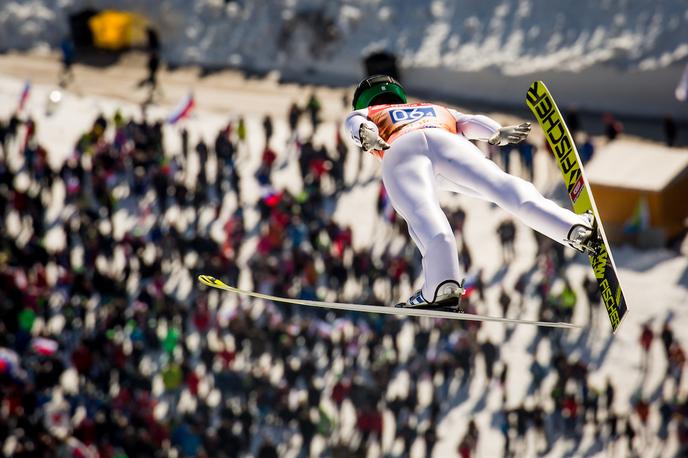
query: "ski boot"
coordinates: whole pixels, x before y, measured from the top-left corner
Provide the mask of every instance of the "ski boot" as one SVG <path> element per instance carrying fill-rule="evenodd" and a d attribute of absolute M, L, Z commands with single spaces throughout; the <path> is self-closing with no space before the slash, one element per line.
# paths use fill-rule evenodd
<path fill-rule="evenodd" d="M 596 256 L 599 254 L 602 243 L 601 237 L 598 228 L 597 223 L 592 213 L 589 211 L 581 215 L 587 220 L 588 224 L 576 224 L 572 226 L 565 240 L 571 247 L 582 253 L 588 254 L 590 256 Z"/>
<path fill-rule="evenodd" d="M 423 295 L 421 290 L 416 291 L 405 303 L 398 303 L 395 307 L 400 307 L 438 310 L 459 311 L 460 299 L 464 292 L 463 281 L 461 284 L 454 280 L 445 280 L 437 287 L 432 301 L 427 301 Z"/>

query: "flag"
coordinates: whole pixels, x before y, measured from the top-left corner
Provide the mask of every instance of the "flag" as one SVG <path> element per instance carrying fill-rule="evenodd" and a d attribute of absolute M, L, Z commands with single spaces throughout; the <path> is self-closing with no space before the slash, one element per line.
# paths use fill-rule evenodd
<path fill-rule="evenodd" d="M 181 119 L 188 117 L 195 104 L 194 98 L 192 93 L 189 93 L 180 103 L 167 118 L 166 121 L 170 124 L 174 125 Z"/>
<path fill-rule="evenodd" d="M 8 348 L 0 347 L 0 374 L 8 374 L 13 375 L 20 367 L 19 358 L 16 352 Z"/>
<path fill-rule="evenodd" d="M 30 95 L 31 88 L 31 84 L 30 80 L 26 80 L 23 87 L 20 97 L 17 111 L 20 112 L 22 111 Z"/>
<path fill-rule="evenodd" d="M 675 96 L 677 100 L 684 102 L 688 101 L 688 63 L 684 70 L 681 78 L 677 87 L 675 91 Z"/>
<path fill-rule="evenodd" d="M 272 185 L 267 184 L 262 186 L 260 190 L 261 197 L 264 202 L 267 206 L 272 208 L 276 206 L 280 203 L 282 196 L 282 192 L 277 191 Z"/>
<path fill-rule="evenodd" d="M 51 356 L 57 351 L 58 347 L 58 343 L 51 339 L 37 337 L 32 340 L 31 345 L 32 349 L 37 353 L 44 356 Z"/>
<path fill-rule="evenodd" d="M 477 286 L 478 282 L 477 278 L 478 278 L 476 274 L 467 277 L 465 281 L 463 286 L 464 288 L 464 292 L 463 296 L 466 298 L 469 298 L 475 290 Z"/>
<path fill-rule="evenodd" d="M 630 234 L 637 234 L 649 228 L 650 224 L 650 217 L 648 204 L 645 198 L 640 198 L 632 216 L 624 223 L 624 232 Z"/>

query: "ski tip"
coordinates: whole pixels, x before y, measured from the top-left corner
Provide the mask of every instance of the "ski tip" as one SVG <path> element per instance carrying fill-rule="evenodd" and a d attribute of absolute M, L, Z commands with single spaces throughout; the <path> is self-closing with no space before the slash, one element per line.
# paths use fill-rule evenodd
<path fill-rule="evenodd" d="M 222 283 L 221 281 L 214 277 L 209 275 L 198 275 L 198 280 L 202 283 L 208 286 L 214 286 Z"/>

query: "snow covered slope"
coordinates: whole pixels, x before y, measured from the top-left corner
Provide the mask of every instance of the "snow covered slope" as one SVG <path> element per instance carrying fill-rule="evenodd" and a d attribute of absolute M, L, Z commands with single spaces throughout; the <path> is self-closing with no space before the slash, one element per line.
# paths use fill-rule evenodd
<path fill-rule="evenodd" d="M 642 252 L 628 247 L 614 247 L 614 253 L 631 311 L 618 334 L 611 338 L 606 317 L 602 316 L 591 329 L 568 333 L 566 341 L 572 357 L 590 361 L 591 383 L 601 389 L 609 376 L 617 383 L 617 406 L 621 415 L 628 414 L 630 398 L 638 391 L 646 394 L 659 393 L 666 367 L 661 344 L 655 341 L 652 350 L 653 367 L 646 379 L 641 377 L 638 339 L 641 324 L 649 321 L 656 330 L 669 315 L 681 346 L 688 346 L 688 258 L 663 250 Z M 132 87 L 137 76 L 118 83 L 129 92 L 130 98 L 81 95 L 66 90 L 60 108 L 51 116 L 45 115 L 44 104 L 51 86 L 35 82 L 26 110 L 37 122 L 39 143 L 49 146 L 51 163 L 60 163 L 71 151 L 71 146 L 100 112 L 110 117 L 118 107 L 127 116 L 136 116 L 139 110 Z M 506 272 L 502 268 L 499 244 L 495 229 L 507 214 L 485 202 L 460 196 L 443 195 L 447 206 L 461 205 L 469 215 L 464 229 L 468 240 L 476 249 L 475 264 L 484 270 L 484 277 L 489 283 L 486 290 L 486 313 L 500 315 L 498 299 L 501 284 L 510 289 L 519 275 L 531 267 L 536 248 L 531 232 L 519 223 L 516 241 L 517 259 Z M 469 391 L 458 393 L 439 426 L 436 456 L 454 456 L 468 419 L 474 417 L 481 431 L 478 457 L 500 456 L 503 444 L 498 424 L 494 423 L 502 407 L 502 391 L 494 382 L 489 386 L 480 367 Z M 231 103 L 248 94 L 254 100 L 251 109 L 274 107 L 284 114 L 291 99 L 283 95 L 295 89 L 281 86 L 278 90 L 266 90 L 262 81 L 248 81 L 241 87 L 219 90 L 210 86 L 208 78 L 194 84 L 199 105 L 195 116 L 186 121 L 192 145 L 202 136 L 209 141 L 229 118 L 240 114 L 241 103 Z M 386 237 L 374 224 L 379 167 L 371 157 L 364 155 L 363 180 L 342 197 L 335 215 L 337 222 L 354 227 L 354 244 L 369 244 L 371 239 Z M 529 380 L 528 368 L 535 357 L 530 347 L 537 331 L 531 327 L 517 327 L 500 351 L 503 359 L 509 361 L 510 369 L 507 389 L 510 409 L 525 399 Z M 252 176 L 260 161 L 262 112 L 254 111 L 247 114 L 250 153 L 242 166 L 247 178 Z M 596 450 L 592 431 L 588 429 L 581 443 L 559 440 L 547 456 L 608 456 L 605 450 Z M 2 76 L 0 80 L 0 119 L 6 119 L 14 110 L 23 82 L 19 79 Z M 560 180 L 556 167 L 543 153 L 535 157 L 538 189 L 547 190 L 551 179 Z M 580 283 L 590 268 L 581 256 L 566 271 L 581 298 Z M 278 186 L 299 182 L 297 164 L 292 160 L 289 166 L 277 172 L 275 179 Z M 345 113 L 340 112 L 321 127 L 317 140 L 332 148 L 337 125 L 332 121 Z M 287 119 L 282 115 L 275 117 L 275 143 L 283 146 L 288 136 Z M 481 329 L 481 337 L 489 336 L 495 342 L 504 342 L 505 327 L 488 323 Z M 165 126 L 166 149 L 173 152 L 180 149 L 177 127 Z M 244 198 L 257 199 L 259 190 L 256 180 L 246 178 L 242 182 Z M 672 456 L 676 449 L 675 440 L 661 453 L 656 440 L 643 456 Z M 339 92 L 320 88 L 318 93 L 331 109 L 338 109 L 333 102 L 341 96 Z M 158 119 L 167 115 L 174 105 L 168 104 L 149 108 L 150 119 Z M 523 317 L 535 319 L 538 306 L 533 298 L 524 305 Z M 357 155 L 352 153 L 346 168 L 348 180 L 358 173 Z M 254 206 L 247 205 L 246 226 L 251 228 L 260 217 Z M 583 305 L 574 312 L 574 323 L 586 324 L 587 308 Z M 106 70 L 100 70 L 99 80 L 103 86 L 113 85 Z M 211 99 L 226 103 L 224 110 L 209 110 Z M 81 72 L 79 89 L 86 91 L 91 85 Z M 654 406 L 649 420 L 654 426 L 660 420 Z M 545 382 L 547 392 L 554 382 L 554 374 L 550 374 Z M 307 89 L 302 89 L 302 94 L 291 93 L 301 100 L 307 96 Z M 391 423 L 386 423 L 387 435 L 394 435 Z M 164 88 L 168 94 L 175 89 L 168 81 Z M 190 281 L 185 281 L 181 290 L 193 288 Z M 190 173 L 196 175 L 198 166 L 195 161 Z M 280 156 L 286 152 L 280 148 Z"/>
<path fill-rule="evenodd" d="M 3 0 L 0 9 L 0 51 L 57 45 L 67 31 L 68 17 L 86 8 L 131 10 L 144 14 L 161 34 L 164 58 L 169 62 L 213 66 L 238 66 L 259 71 L 280 70 L 287 78 L 350 85 L 361 75 L 361 57 L 374 50 L 387 50 L 399 56 L 409 86 L 439 95 L 521 105 L 521 92 L 512 88 L 527 86 L 534 76 L 547 79 L 564 105 L 575 104 L 580 108 L 603 109 L 655 116 L 670 112 L 685 118 L 685 108 L 673 99 L 673 90 L 688 55 L 688 12 L 682 0 L 589 0 L 574 2 L 539 0 L 493 0 L 484 2 L 437 0 L 426 2 L 407 0 L 290 0 L 226 2 L 222 0 L 173 0 L 162 2 L 151 0 Z"/>

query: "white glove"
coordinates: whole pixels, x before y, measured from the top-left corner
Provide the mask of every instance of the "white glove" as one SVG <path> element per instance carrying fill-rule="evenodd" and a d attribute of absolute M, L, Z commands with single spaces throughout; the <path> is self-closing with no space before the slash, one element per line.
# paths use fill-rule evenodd
<path fill-rule="evenodd" d="M 487 142 L 493 145 L 503 146 L 511 143 L 519 143 L 526 139 L 531 129 L 531 125 L 529 122 L 525 122 L 516 126 L 506 126 L 499 129 Z"/>
<path fill-rule="evenodd" d="M 390 145 L 381 138 L 378 133 L 376 126 L 371 127 L 363 122 L 359 129 L 359 137 L 361 144 L 362 149 L 366 152 L 372 150 L 385 150 L 390 148 Z"/>

